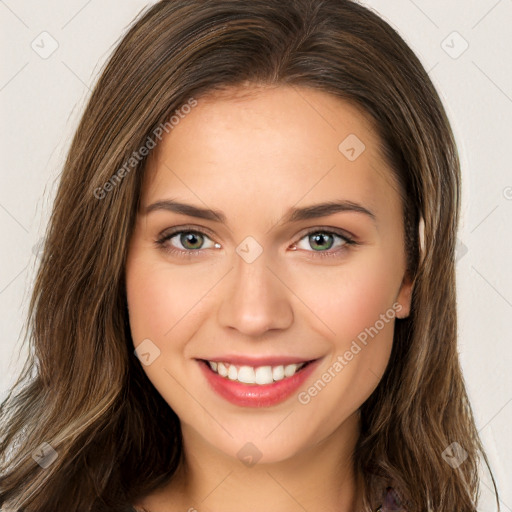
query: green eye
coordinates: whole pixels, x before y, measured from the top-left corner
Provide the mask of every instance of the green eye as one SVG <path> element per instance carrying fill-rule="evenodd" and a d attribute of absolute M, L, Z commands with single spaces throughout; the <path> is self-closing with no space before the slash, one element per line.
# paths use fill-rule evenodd
<path fill-rule="evenodd" d="M 326 257 L 337 256 L 347 251 L 350 245 L 355 245 L 356 243 L 353 239 L 344 234 L 326 230 L 319 230 L 318 227 L 315 231 L 310 231 L 297 242 L 294 246 L 310 252 L 316 253 L 314 256 Z M 307 244 L 313 249 L 312 251 L 305 248 L 298 247 L 298 245 L 303 239 L 307 239 Z M 335 250 L 329 250 L 335 245 L 336 238 L 341 241 Z"/>

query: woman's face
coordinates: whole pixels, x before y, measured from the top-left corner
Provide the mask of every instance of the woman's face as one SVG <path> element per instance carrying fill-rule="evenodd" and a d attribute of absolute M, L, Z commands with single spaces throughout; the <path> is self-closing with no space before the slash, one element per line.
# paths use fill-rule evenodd
<path fill-rule="evenodd" d="M 233 457 L 274 462 L 311 448 L 348 424 L 355 426 L 358 409 L 376 387 L 386 367 L 391 351 L 395 318 L 409 314 L 411 286 L 405 274 L 405 256 L 401 202 L 390 171 L 378 151 L 379 142 L 367 117 L 350 104 L 318 90 L 284 87 L 253 89 L 253 95 L 240 97 L 214 96 L 200 100 L 160 142 L 148 163 L 140 208 L 129 250 L 126 270 L 127 296 L 134 345 L 149 379 L 180 418 L 184 437 Z M 326 202 L 339 207 L 318 207 Z"/>

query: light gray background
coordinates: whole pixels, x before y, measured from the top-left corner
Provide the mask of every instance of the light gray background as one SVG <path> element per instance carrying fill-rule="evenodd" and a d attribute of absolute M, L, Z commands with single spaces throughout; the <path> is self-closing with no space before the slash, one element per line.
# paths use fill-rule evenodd
<path fill-rule="evenodd" d="M 512 312 L 512 221 L 512 175 L 510 162 L 512 139 L 512 0 L 431 1 L 421 0 L 396 0 L 384 2 L 370 0 L 361 2 L 373 8 L 397 29 L 424 63 L 445 104 L 458 142 L 463 172 L 463 200 L 457 265 L 460 356 L 477 423 L 501 490 L 502 510 L 512 512 L 512 431 L 512 339 L 508 322 Z M 149 2 L 141 0 L 54 0 L 42 2 L 34 0 L 0 0 L 2 63 L 0 70 L 1 140 L 0 201 L 0 400 L 14 379 L 26 354 L 20 340 L 37 263 L 37 245 L 47 221 L 63 161 L 81 112 L 100 69 L 129 24 Z M 495 510 L 488 491 L 489 479 L 484 473 L 480 511 Z M 52 50 L 52 44 L 59 46 L 49 57 L 43 53 Z"/>

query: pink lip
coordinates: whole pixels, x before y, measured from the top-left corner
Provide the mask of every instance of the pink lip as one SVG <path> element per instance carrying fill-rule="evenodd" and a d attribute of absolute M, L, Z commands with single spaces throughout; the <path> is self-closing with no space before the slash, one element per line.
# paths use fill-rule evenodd
<path fill-rule="evenodd" d="M 294 375 L 271 384 L 265 385 L 246 384 L 223 377 L 214 372 L 206 362 L 202 360 L 198 360 L 202 371 L 212 389 L 223 398 L 235 405 L 245 407 L 267 407 L 272 406 L 284 401 L 292 395 L 306 380 L 317 367 L 321 359 L 318 359 L 313 361 L 300 370 Z"/>

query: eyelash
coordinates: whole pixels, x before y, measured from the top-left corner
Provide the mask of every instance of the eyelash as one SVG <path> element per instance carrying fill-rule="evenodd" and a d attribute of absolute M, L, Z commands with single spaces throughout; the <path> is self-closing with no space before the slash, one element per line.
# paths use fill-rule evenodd
<path fill-rule="evenodd" d="M 155 242 L 158 248 L 170 254 L 185 258 L 202 256 L 204 249 L 186 250 L 181 250 L 171 246 L 166 246 L 166 243 L 176 236 L 185 233 L 199 234 L 210 238 L 210 235 L 206 232 L 191 226 L 182 226 L 169 232 L 164 232 Z M 336 230 L 324 228 L 315 228 L 302 235 L 300 239 L 292 245 L 295 245 L 305 238 L 314 234 L 335 235 L 342 239 L 344 243 L 341 247 L 333 251 L 305 251 L 314 253 L 315 257 L 340 257 L 341 253 L 345 253 L 351 246 L 359 244 L 354 239 Z"/>

